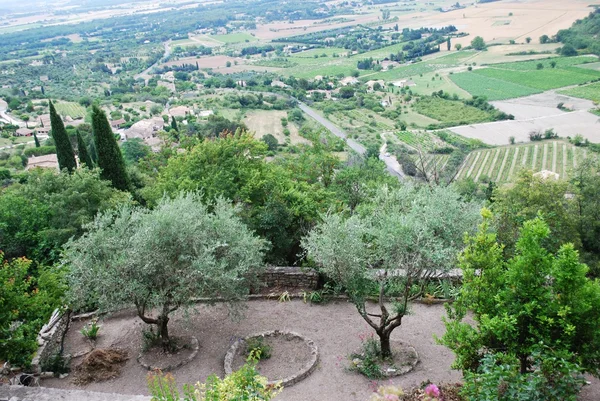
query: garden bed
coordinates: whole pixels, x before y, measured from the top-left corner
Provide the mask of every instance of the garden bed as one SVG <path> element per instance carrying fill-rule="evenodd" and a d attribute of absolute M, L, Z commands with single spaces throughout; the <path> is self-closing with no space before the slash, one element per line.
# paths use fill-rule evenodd
<path fill-rule="evenodd" d="M 247 360 L 250 354 L 259 351 L 257 369 L 261 375 L 266 376 L 271 384 L 280 383 L 283 387 L 294 385 L 310 375 L 317 366 L 318 358 L 318 349 L 314 342 L 296 333 L 275 330 L 246 337 L 235 342 L 230 348 L 225 357 L 224 368 L 226 375 L 241 368 Z"/>

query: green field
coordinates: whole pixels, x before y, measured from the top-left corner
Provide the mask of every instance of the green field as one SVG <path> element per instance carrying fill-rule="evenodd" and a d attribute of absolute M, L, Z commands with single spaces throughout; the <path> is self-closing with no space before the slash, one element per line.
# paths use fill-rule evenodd
<path fill-rule="evenodd" d="M 568 178 L 574 167 L 581 163 L 584 158 L 591 154 L 587 149 L 578 147 L 561 140 L 548 140 L 539 142 L 480 150 L 471 152 L 461 167 L 457 179 L 463 179 L 470 178 L 476 181 L 486 181 L 490 180 L 497 183 L 504 183 L 512 181 L 520 169 L 530 169 L 536 172 L 543 170 L 549 170 L 559 174 L 560 178 Z"/>
<path fill-rule="evenodd" d="M 55 105 L 56 110 L 60 116 L 68 116 L 74 119 L 79 119 L 85 117 L 86 112 L 86 108 L 77 103 L 71 102 L 56 102 Z"/>
<path fill-rule="evenodd" d="M 422 97 L 413 106 L 414 110 L 421 114 L 437 120 L 443 123 L 461 125 L 491 121 L 491 115 L 487 112 L 472 106 L 468 106 L 460 101 L 450 100 L 437 97 Z"/>
<path fill-rule="evenodd" d="M 525 96 L 542 92 L 542 91 L 527 86 L 515 84 L 498 79 L 483 76 L 474 72 L 466 72 L 451 75 L 450 79 L 458 86 L 469 93 L 474 96 L 485 96 L 489 100 L 501 100 Z"/>
<path fill-rule="evenodd" d="M 583 86 L 580 86 L 573 88 L 561 91 L 559 92 L 562 94 L 585 99 L 591 100 L 597 103 L 600 103 L 600 82 L 597 82 Z"/>
<path fill-rule="evenodd" d="M 44 25 L 37 23 L 30 23 L 32 24 L 27 24 L 8 26 L 0 27 L 0 34 L 17 32 L 29 29 L 38 28 Z"/>
<path fill-rule="evenodd" d="M 217 35 L 213 35 L 207 36 L 212 39 L 226 44 L 230 44 L 244 42 L 248 41 L 249 42 L 254 42 L 259 40 L 253 36 L 249 34 L 243 33 L 233 33 L 231 34 Z"/>
<path fill-rule="evenodd" d="M 529 95 L 551 89 L 580 84 L 600 78 L 600 71 L 576 67 L 574 66 L 597 58 L 584 55 L 579 57 L 566 57 L 510 63 L 495 64 L 491 67 L 451 75 L 452 81 L 460 87 L 474 96 L 484 96 L 491 100 L 501 100 Z M 550 62 L 556 62 L 555 68 L 551 66 Z M 538 69 L 538 64 L 542 64 L 543 68 Z"/>

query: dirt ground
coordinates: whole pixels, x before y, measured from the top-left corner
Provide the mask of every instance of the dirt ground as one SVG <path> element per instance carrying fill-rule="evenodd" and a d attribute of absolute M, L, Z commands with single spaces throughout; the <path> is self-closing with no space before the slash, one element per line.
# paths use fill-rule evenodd
<path fill-rule="evenodd" d="M 339 399 L 350 401 L 366 401 L 373 390 L 375 383 L 362 376 L 346 371 L 347 355 L 360 346 L 359 335 L 373 332 L 357 313 L 354 306 L 344 301 L 338 301 L 323 305 L 311 306 L 300 301 L 282 302 L 274 301 L 252 301 L 248 303 L 244 319 L 236 322 L 229 319 L 226 306 L 219 304 L 214 306 L 200 305 L 187 316 L 181 312 L 170 322 L 171 335 L 194 335 L 200 342 L 200 352 L 194 360 L 173 372 L 178 383 L 193 383 L 204 380 L 212 373 L 223 374 L 223 359 L 228 348 L 236 339 L 258 332 L 277 329 L 295 331 L 315 341 L 320 353 L 319 367 L 311 376 L 296 385 L 286 389 L 276 398 L 281 401 L 317 401 Z M 420 361 L 412 372 L 390 381 L 405 388 L 416 386 L 427 379 L 435 383 L 460 381 L 461 373 L 449 369 L 454 357 L 448 349 L 435 343 L 434 335 L 441 336 L 445 330 L 441 318 L 445 314 L 443 305 L 430 306 L 415 304 L 412 309 L 412 314 L 404 318 L 403 325 L 393 332 L 392 339 L 405 341 L 415 347 L 419 355 Z M 134 360 L 142 344 L 141 332 L 144 325 L 131 310 L 100 321 L 101 327 L 98 340 L 98 347 L 114 346 L 127 349 L 132 357 L 127 362 L 120 377 L 110 381 L 79 387 L 72 383 L 71 376 L 63 380 L 55 379 L 43 380 L 41 386 L 61 388 L 80 388 L 92 391 L 109 392 L 128 394 L 147 394 L 146 383 L 147 372 Z M 90 348 L 79 331 L 86 322 L 74 322 L 66 338 L 66 353 L 76 354 Z M 593 385 L 586 388 L 581 401 L 600 400 L 600 383 L 595 379 Z"/>
<path fill-rule="evenodd" d="M 283 111 L 269 110 L 255 110 L 247 113 L 246 117 L 244 121 L 250 131 L 254 133 L 254 138 L 261 138 L 267 134 L 271 134 L 276 137 L 279 143 L 282 144 L 286 142 L 286 137 L 283 133 L 284 128 L 281 124 L 281 118 L 287 118 L 287 112 Z M 300 136 L 298 132 L 298 128 L 293 123 L 289 123 L 287 127 L 290 132 L 289 140 L 292 145 L 301 144 L 310 144 L 310 141 Z"/>
<path fill-rule="evenodd" d="M 553 129 L 561 137 L 573 136 L 580 134 L 591 142 L 600 143 L 600 117 L 586 111 L 594 107 L 593 102 L 558 94 L 554 90 L 539 94 L 505 101 L 492 102 L 492 104 L 500 110 L 515 116 L 515 120 L 493 122 L 450 128 L 454 132 L 465 137 L 479 139 L 488 144 L 495 145 L 505 145 L 509 143 L 509 137 L 513 136 L 517 142 L 529 142 L 529 132 L 537 130 Z M 574 111 L 568 112 L 561 111 L 556 107 L 559 102 L 571 107 Z"/>

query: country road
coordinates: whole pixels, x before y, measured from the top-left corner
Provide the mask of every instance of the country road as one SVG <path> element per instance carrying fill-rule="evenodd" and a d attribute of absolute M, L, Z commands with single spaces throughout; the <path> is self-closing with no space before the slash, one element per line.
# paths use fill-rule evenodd
<path fill-rule="evenodd" d="M 26 125 L 24 121 L 17 119 L 9 115 L 7 111 L 8 107 L 7 103 L 2 99 L 0 99 L 0 120 L 3 120 L 10 124 L 19 125 L 17 126 L 24 127 Z"/>
<path fill-rule="evenodd" d="M 298 105 L 300 109 L 336 136 L 344 140 L 348 146 L 360 155 L 364 155 L 367 151 L 365 147 L 347 136 L 345 132 L 315 111 L 303 102 L 298 101 Z M 405 179 L 405 175 L 402 171 L 400 166 L 394 156 L 388 156 L 385 152 L 386 148 L 384 144 L 378 158 L 386 164 L 388 172 L 392 175 L 397 177 L 401 180 Z"/>
<path fill-rule="evenodd" d="M 142 72 L 133 76 L 135 80 L 142 78 L 146 81 L 146 85 L 151 76 L 150 72 L 153 68 L 161 63 L 162 60 L 167 58 L 169 57 L 171 53 L 170 44 L 170 40 L 164 43 L 165 53 L 163 57 L 154 64 L 152 65 Z"/>

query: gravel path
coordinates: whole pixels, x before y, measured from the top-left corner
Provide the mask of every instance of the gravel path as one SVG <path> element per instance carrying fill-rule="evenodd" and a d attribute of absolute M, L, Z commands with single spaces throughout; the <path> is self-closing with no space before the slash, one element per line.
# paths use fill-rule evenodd
<path fill-rule="evenodd" d="M 295 331 L 315 341 L 320 351 L 319 367 L 310 377 L 292 387 L 284 389 L 283 393 L 277 397 L 277 401 L 321 401 L 326 400 L 367 401 L 375 383 L 359 375 L 346 371 L 347 355 L 358 348 L 360 344 L 359 335 L 373 333 L 356 311 L 354 306 L 344 301 L 338 301 L 323 305 L 308 305 L 299 300 L 288 302 L 266 301 L 248 301 L 244 319 L 236 322 L 229 319 L 226 306 L 218 304 L 214 306 L 200 305 L 186 317 L 180 312 L 170 323 L 171 335 L 195 335 L 200 343 L 200 352 L 193 361 L 173 372 L 178 383 L 194 383 L 205 380 L 209 374 L 223 375 L 223 359 L 230 344 L 238 338 L 254 333 L 277 329 Z M 429 306 L 415 303 L 412 308 L 412 314 L 404 318 L 402 326 L 393 332 L 392 339 L 402 340 L 414 346 L 419 354 L 420 361 L 412 372 L 390 381 L 405 388 L 421 385 L 424 380 L 430 380 L 434 383 L 460 381 L 461 373 L 450 369 L 454 356 L 448 349 L 435 343 L 433 335 L 442 336 L 445 330 L 441 318 L 446 314 L 443 305 Z M 49 379 L 42 381 L 41 386 L 126 394 L 148 394 L 146 387 L 146 371 L 134 360 L 141 344 L 141 331 L 145 326 L 130 310 L 100 321 L 101 327 L 97 347 L 112 346 L 126 348 L 132 357 L 126 364 L 120 377 L 109 382 L 95 383 L 79 388 L 69 380 Z M 74 322 L 66 339 L 66 352 L 74 354 L 90 348 L 79 331 L 85 322 Z M 591 401 L 600 399 L 600 383 L 594 378 L 591 385 L 584 389 L 580 401 Z"/>
<path fill-rule="evenodd" d="M 180 317 L 172 320 L 170 330 L 173 335 L 195 335 L 200 343 L 200 351 L 195 360 L 173 372 L 178 383 L 193 383 L 204 380 L 212 373 L 223 374 L 223 358 L 230 344 L 238 338 L 254 333 L 268 330 L 281 329 L 298 332 L 314 340 L 319 348 L 320 356 L 319 367 L 312 375 L 300 383 L 283 391 L 277 400 L 292 401 L 317 401 L 338 399 L 366 401 L 372 391 L 371 381 L 359 375 L 346 371 L 347 355 L 358 348 L 360 344 L 359 335 L 373 332 L 357 313 L 353 305 L 343 301 L 322 305 L 310 306 L 298 300 L 284 303 L 273 301 L 249 301 L 244 319 L 236 323 L 227 317 L 227 309 L 222 305 L 211 306 L 201 305 L 188 318 Z M 435 343 L 433 335 L 441 336 L 445 330 L 441 318 L 445 313 L 442 305 L 428 306 L 417 304 L 413 306 L 413 314 L 404 318 L 402 326 L 393 332 L 392 338 L 405 341 L 414 346 L 421 359 L 414 371 L 392 381 L 407 388 L 418 385 L 428 379 L 436 383 L 460 380 L 460 373 L 449 369 L 454 357 L 448 349 Z M 43 386 L 62 388 L 80 388 L 93 391 L 133 394 L 147 394 L 146 383 L 146 372 L 135 360 L 141 341 L 141 331 L 144 326 L 132 312 L 124 312 L 100 322 L 101 326 L 98 347 L 116 346 L 128 349 L 132 357 L 126 364 L 120 377 L 112 381 L 77 387 L 69 380 L 49 379 L 42 382 Z M 65 352 L 75 354 L 90 348 L 78 331 L 85 322 L 74 322 L 67 337 Z"/>

